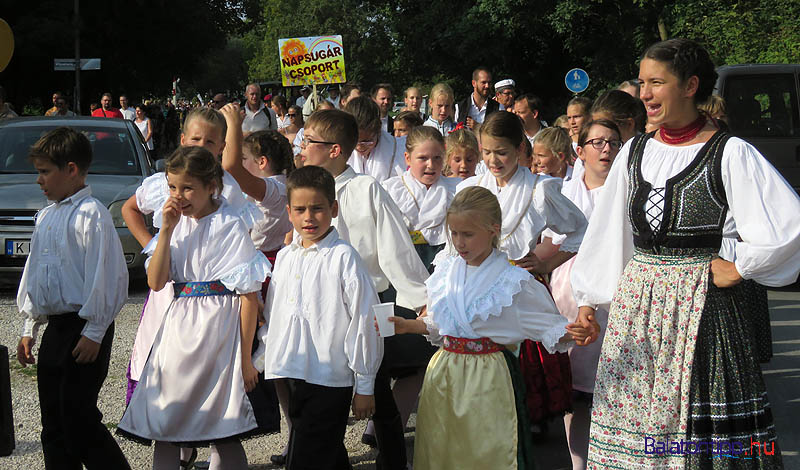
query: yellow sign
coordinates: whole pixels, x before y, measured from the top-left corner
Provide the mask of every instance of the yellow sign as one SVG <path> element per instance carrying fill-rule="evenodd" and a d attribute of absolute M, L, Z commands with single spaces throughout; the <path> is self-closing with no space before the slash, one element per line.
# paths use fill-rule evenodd
<path fill-rule="evenodd" d="M 0 73 L 4 70 L 10 61 L 14 50 L 14 40 L 13 33 L 7 22 L 0 18 Z"/>
<path fill-rule="evenodd" d="M 344 52 L 341 35 L 331 36 L 278 39 L 281 68 L 282 82 L 283 86 L 320 85 L 346 82 Z"/>

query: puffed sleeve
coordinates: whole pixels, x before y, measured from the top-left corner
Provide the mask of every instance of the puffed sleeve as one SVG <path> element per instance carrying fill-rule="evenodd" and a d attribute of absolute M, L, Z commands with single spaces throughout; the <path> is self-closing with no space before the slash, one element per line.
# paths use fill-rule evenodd
<path fill-rule="evenodd" d="M 794 190 L 770 163 L 751 145 L 740 139 L 733 137 L 728 142 L 724 150 L 722 166 L 722 178 L 731 214 L 742 242 L 736 244 L 735 255 L 735 266 L 744 279 L 752 279 L 763 285 L 777 287 L 796 282 L 800 268 L 800 223 L 796 220 L 800 210 L 800 200 Z"/>
<path fill-rule="evenodd" d="M 255 204 L 246 198 L 235 178 L 227 172 L 223 172 L 223 187 L 220 195 L 224 197 L 228 205 L 240 219 L 244 222 L 248 229 L 253 227 L 255 223 L 265 217 Z M 272 184 L 267 183 L 267 192 L 279 190 L 279 188 L 275 185 L 280 184 L 272 180 Z"/>
<path fill-rule="evenodd" d="M 537 190 L 534 196 L 533 207 L 546 221 L 546 228 L 553 232 L 564 236 L 558 251 L 577 252 L 583 239 L 587 224 L 586 219 L 580 209 L 565 196 L 561 192 L 561 178 L 548 178 L 539 182 Z"/>
<path fill-rule="evenodd" d="M 616 158 L 613 164 L 596 205 L 572 269 L 571 279 L 573 292 L 578 306 L 589 306 L 594 307 L 610 304 L 616 290 L 617 284 L 626 265 L 633 255 L 633 236 L 627 212 L 627 196 L 628 190 L 627 161 L 632 141 L 628 141 Z"/>
<path fill-rule="evenodd" d="M 228 220 L 219 227 L 214 229 L 214 235 L 210 242 L 219 245 L 224 252 L 220 253 L 223 259 L 219 261 L 224 266 L 219 277 L 221 283 L 238 294 L 245 294 L 260 291 L 264 280 L 272 274 L 272 265 L 263 253 L 255 248 L 250 237 L 244 220 L 240 219 Z M 237 215 L 237 208 L 225 208 Z"/>
<path fill-rule="evenodd" d="M 262 178 L 265 183 L 265 194 L 260 204 L 265 211 L 265 213 L 272 217 L 279 218 L 286 214 L 287 198 L 286 188 L 284 184 L 271 178 Z"/>
<path fill-rule="evenodd" d="M 525 281 L 520 292 L 514 296 L 514 304 L 506 309 L 515 312 L 518 324 L 518 329 L 523 339 L 529 339 L 540 341 L 549 352 L 566 352 L 575 342 L 569 342 L 559 343 L 560 338 L 566 334 L 567 320 L 559 312 L 546 288 L 537 280 L 532 277 Z"/>
<path fill-rule="evenodd" d="M 84 210 L 81 208 L 81 216 L 77 222 L 83 225 L 82 242 L 85 251 L 83 296 L 85 300 L 77 315 L 87 320 L 81 334 L 94 342 L 101 343 L 107 329 L 121 309 L 127 299 L 128 285 L 128 272 L 120 240 L 113 225 L 110 214 L 97 208 Z"/>
<path fill-rule="evenodd" d="M 160 228 L 161 224 L 161 211 L 169 196 L 169 190 L 165 172 L 159 172 L 146 178 L 137 189 L 135 194 L 137 206 L 140 212 L 144 214 L 153 214 L 153 225 Z"/>
<path fill-rule="evenodd" d="M 363 395 L 374 395 L 374 382 L 383 357 L 383 340 L 379 336 L 374 326 L 374 315 L 372 311 L 372 306 L 380 303 L 378 296 L 366 267 L 354 251 L 352 255 L 344 260 L 343 279 L 343 290 L 350 321 L 344 340 L 344 349 L 349 362 L 349 368 L 355 373 L 355 393 Z"/>

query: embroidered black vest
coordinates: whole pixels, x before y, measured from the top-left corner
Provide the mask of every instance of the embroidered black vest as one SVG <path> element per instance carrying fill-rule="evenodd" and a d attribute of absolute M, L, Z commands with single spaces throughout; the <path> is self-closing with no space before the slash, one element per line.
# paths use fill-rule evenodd
<path fill-rule="evenodd" d="M 629 188 L 628 199 L 628 210 L 636 249 L 654 254 L 677 255 L 714 254 L 719 253 L 722 237 L 722 231 L 728 208 L 728 204 L 721 177 L 721 164 L 724 147 L 730 135 L 718 130 L 699 151 L 695 158 L 684 170 L 666 181 L 661 225 L 654 231 L 645 215 L 645 204 L 653 186 L 642 178 L 641 168 L 645 145 L 655 133 L 643 134 L 634 138 L 628 163 Z"/>

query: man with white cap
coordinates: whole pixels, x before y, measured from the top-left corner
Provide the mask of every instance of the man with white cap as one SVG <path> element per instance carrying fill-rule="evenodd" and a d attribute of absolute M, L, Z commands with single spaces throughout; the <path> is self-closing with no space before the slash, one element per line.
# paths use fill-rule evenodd
<path fill-rule="evenodd" d="M 514 100 L 516 95 L 515 82 L 513 79 L 503 79 L 494 84 L 495 92 L 495 99 L 499 104 L 499 110 L 511 112 L 513 111 Z"/>

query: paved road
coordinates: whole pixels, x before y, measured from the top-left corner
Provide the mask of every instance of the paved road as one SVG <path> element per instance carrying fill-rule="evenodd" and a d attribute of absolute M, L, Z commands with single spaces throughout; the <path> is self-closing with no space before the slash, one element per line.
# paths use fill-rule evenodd
<path fill-rule="evenodd" d="M 786 469 L 800 469 L 800 391 L 800 292 L 796 288 L 769 292 L 773 341 L 775 356 L 763 369 L 778 431 Z M 17 448 L 10 457 L 0 457 L 0 469 L 43 468 L 39 438 L 40 429 L 35 376 L 16 365 L 15 350 L 20 322 L 16 312 L 14 285 L 0 287 L 0 344 L 7 345 L 11 351 L 11 378 Z M 101 392 L 100 407 L 108 427 L 113 429 L 124 411 L 125 372 L 146 290 L 143 283 L 133 283 L 129 300 L 118 318 L 109 376 Z M 535 444 L 539 470 L 570 469 L 562 422 L 554 421 L 547 437 Z M 285 433 L 247 441 L 245 445 L 251 469 L 265 469 L 274 468 L 269 462 L 269 455 L 279 452 L 287 437 Z M 360 470 L 374 469 L 375 451 L 359 442 L 365 423 L 352 421 L 347 430 L 346 443 L 354 468 Z M 151 467 L 151 449 L 127 441 L 119 440 L 134 469 L 146 469 Z M 411 429 L 405 436 L 412 454 L 414 416 L 412 416 Z M 208 456 L 207 450 L 201 450 L 201 460 Z"/>

